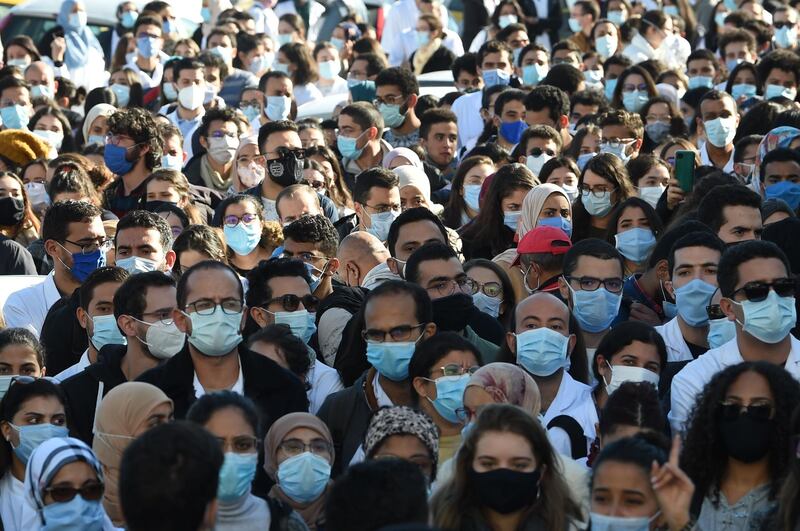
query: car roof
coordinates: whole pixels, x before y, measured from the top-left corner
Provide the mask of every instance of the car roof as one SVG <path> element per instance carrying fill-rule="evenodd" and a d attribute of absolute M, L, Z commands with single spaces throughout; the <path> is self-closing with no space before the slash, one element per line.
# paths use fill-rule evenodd
<path fill-rule="evenodd" d="M 81 0 L 85 6 L 87 14 L 88 22 L 92 24 L 113 25 L 117 24 L 116 14 L 116 10 L 120 1 L 116 0 Z M 39 18 L 54 19 L 57 17 L 63 0 L 29 0 L 16 6 L 11 9 L 10 13 L 14 15 L 25 16 L 31 16 Z M 132 0 L 140 9 L 147 3 L 146 0 Z"/>

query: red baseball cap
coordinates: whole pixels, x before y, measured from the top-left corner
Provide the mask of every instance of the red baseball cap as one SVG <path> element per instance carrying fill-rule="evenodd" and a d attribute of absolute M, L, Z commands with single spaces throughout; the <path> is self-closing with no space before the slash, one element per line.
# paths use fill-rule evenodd
<path fill-rule="evenodd" d="M 520 255 L 524 254 L 541 253 L 548 253 L 556 255 L 564 254 L 571 248 L 572 244 L 568 235 L 562 230 L 556 227 L 550 226 L 538 226 L 526 233 L 518 244 L 517 249 L 517 257 L 514 264 L 519 263 Z"/>

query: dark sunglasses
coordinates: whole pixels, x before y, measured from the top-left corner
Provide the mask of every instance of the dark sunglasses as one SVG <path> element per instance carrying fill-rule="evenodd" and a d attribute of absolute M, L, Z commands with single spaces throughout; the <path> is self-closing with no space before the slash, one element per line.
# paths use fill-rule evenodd
<path fill-rule="evenodd" d="M 706 306 L 706 311 L 709 319 L 713 320 L 720 319 L 726 317 L 719 304 L 713 304 Z"/>
<path fill-rule="evenodd" d="M 754 404 L 747 406 L 736 403 L 721 403 L 721 419 L 733 420 L 741 416 L 745 415 L 754 420 L 767 420 L 771 418 L 774 410 L 773 405 L 767 403 L 759 404 Z"/>
<path fill-rule="evenodd" d="M 97 501 L 101 499 L 104 491 L 104 485 L 99 482 L 93 482 L 85 485 L 79 488 L 75 488 L 71 486 L 58 486 L 45 488 L 43 491 L 51 496 L 54 501 L 58 503 L 64 503 L 73 500 L 78 493 L 85 501 Z"/>
<path fill-rule="evenodd" d="M 282 296 L 273 298 L 269 300 L 265 303 L 265 306 L 269 306 L 275 302 L 280 302 L 284 310 L 288 312 L 297 311 L 301 302 L 308 312 L 315 313 L 320 300 L 311 294 L 300 297 L 293 294 L 287 294 Z"/>
<path fill-rule="evenodd" d="M 771 287 L 779 297 L 787 297 L 794 296 L 796 288 L 796 279 L 792 278 L 785 278 L 776 280 L 770 283 L 755 281 L 757 282 L 751 282 L 740 288 L 734 291 L 731 298 L 735 297 L 738 292 L 743 292 L 747 300 L 754 302 L 759 302 L 765 300 L 769 293 Z"/>

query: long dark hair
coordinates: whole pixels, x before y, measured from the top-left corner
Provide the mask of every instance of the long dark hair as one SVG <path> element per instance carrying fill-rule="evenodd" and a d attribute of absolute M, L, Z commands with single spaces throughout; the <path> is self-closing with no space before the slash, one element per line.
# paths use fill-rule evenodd
<path fill-rule="evenodd" d="M 490 158 L 480 155 L 465 158 L 459 165 L 451 185 L 451 189 L 448 202 L 444 208 L 442 215 L 443 222 L 446 226 L 455 230 L 462 226 L 462 215 L 466 210 L 466 204 L 463 195 L 463 184 L 467 173 L 475 167 L 483 164 L 495 167 L 494 163 Z"/>
<path fill-rule="evenodd" d="M 495 262 L 484 258 L 476 258 L 466 262 L 463 267 L 465 272 L 469 272 L 472 268 L 479 267 L 491 270 L 494 274 L 498 276 L 503 292 L 503 303 L 506 309 L 499 314 L 498 319 L 504 326 L 506 330 L 510 330 L 511 326 L 511 317 L 517 302 L 515 291 L 508 275 L 504 269 Z"/>
<path fill-rule="evenodd" d="M 615 187 L 617 204 L 635 195 L 626 169 L 619 158 L 612 154 L 606 153 L 599 153 L 588 162 L 579 176 L 578 184 L 579 190 L 583 184 L 586 172 L 590 170 L 594 173 L 602 177 Z M 579 195 L 573 205 L 573 237 L 571 241 L 575 242 L 588 237 L 592 217 L 586 210 Z"/>
<path fill-rule="evenodd" d="M 641 209 L 648 220 L 651 230 L 656 238 L 659 238 L 663 230 L 663 224 L 659 216 L 650 204 L 638 197 L 631 197 L 619 203 L 612 212 L 608 223 L 606 239 L 611 245 L 615 245 L 615 235 L 618 234 L 617 225 L 625 209 L 633 207 L 637 207 Z"/>
<path fill-rule="evenodd" d="M 64 152 L 65 153 L 77 151 L 77 148 L 70 123 L 67 118 L 59 108 L 49 105 L 39 108 L 30 120 L 30 126 L 33 130 L 40 119 L 44 116 L 52 116 L 58 120 L 62 127 L 63 137 L 62 144 L 58 152 Z"/>
<path fill-rule="evenodd" d="M 781 528 L 787 530 L 794 529 L 800 517 L 800 504 L 796 503 L 800 495 L 800 459 L 794 458 L 790 460 L 788 473 L 781 489 L 779 497 L 779 505 L 774 528 Z M 790 432 L 794 439 L 800 434 L 800 404 L 795 409 L 792 415 Z M 795 448 L 791 448 L 791 454 L 795 455 Z"/>
<path fill-rule="evenodd" d="M 800 384 L 782 368 L 767 362 L 744 362 L 725 369 L 714 376 L 699 395 L 687 422 L 688 427 L 681 459 L 681 467 L 695 483 L 697 495 L 710 497 L 714 505 L 719 503 L 720 486 L 729 460 L 720 432 L 719 425 L 722 403 L 729 388 L 745 372 L 754 372 L 759 374 L 767 380 L 774 397 L 773 433 L 771 434 L 769 451 L 770 499 L 775 498 L 794 457 L 787 452 L 792 433 L 789 427 L 792 409 L 800 402 Z"/>

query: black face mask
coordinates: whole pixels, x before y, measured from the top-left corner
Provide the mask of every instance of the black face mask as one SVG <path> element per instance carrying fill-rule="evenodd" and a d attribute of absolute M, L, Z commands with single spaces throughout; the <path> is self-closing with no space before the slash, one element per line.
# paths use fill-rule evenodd
<path fill-rule="evenodd" d="M 744 463 L 752 463 L 760 460 L 768 453 L 775 422 L 771 419 L 758 419 L 744 413 L 733 419 L 721 418 L 719 422 L 720 431 L 725 449 L 732 458 Z"/>
<path fill-rule="evenodd" d="M 453 331 L 460 332 L 468 325 L 470 317 L 475 308 L 472 297 L 463 293 L 457 293 L 438 299 L 432 301 L 433 317 L 435 323 L 440 331 Z"/>
<path fill-rule="evenodd" d="M 24 204 L 22 200 L 9 196 L 0 199 L 0 226 L 10 227 L 18 224 L 24 220 Z"/>
<path fill-rule="evenodd" d="M 470 466 L 468 473 L 468 480 L 474 486 L 477 500 L 483 505 L 501 514 L 508 514 L 518 511 L 535 502 L 539 493 L 540 472 L 538 469 L 531 472 L 520 472 L 505 468 L 500 468 L 488 472 L 478 473 Z"/>
<path fill-rule="evenodd" d="M 281 186 L 286 187 L 296 184 L 302 179 L 303 171 L 302 164 L 299 159 L 292 154 L 288 153 L 283 155 L 281 158 L 267 161 L 267 172 L 271 179 L 277 184 Z"/>

